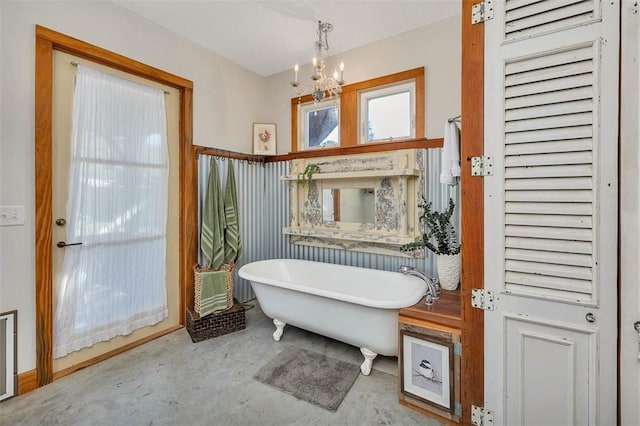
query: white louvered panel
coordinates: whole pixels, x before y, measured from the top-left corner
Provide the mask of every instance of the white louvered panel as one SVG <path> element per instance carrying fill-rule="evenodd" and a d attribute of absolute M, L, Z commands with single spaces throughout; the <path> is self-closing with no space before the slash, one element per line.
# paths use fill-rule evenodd
<path fill-rule="evenodd" d="M 520 202 L 507 202 L 505 206 L 505 213 L 526 213 L 535 214 L 578 215 L 592 215 L 593 212 L 591 203 L 544 203 L 536 202 L 532 203 Z"/>
<path fill-rule="evenodd" d="M 593 21 L 599 17 L 599 6 L 595 0 L 550 0 L 525 2 L 517 0 L 507 0 L 507 6 L 505 18 L 505 40 L 511 41 L 526 37 L 531 37 L 565 29 Z M 511 1 L 515 1 L 515 5 Z"/>
<path fill-rule="evenodd" d="M 541 143 L 531 143 L 513 144 L 505 146 L 505 152 L 506 156 L 527 154 L 573 152 L 591 150 L 593 142 L 591 138 L 583 138 L 585 139 L 580 139 L 557 141 L 552 141 Z"/>
<path fill-rule="evenodd" d="M 544 55 L 537 55 L 533 57 L 521 59 L 517 61 L 508 62 L 505 66 L 505 77 L 519 73 L 531 72 L 537 70 L 541 70 L 583 61 L 592 61 L 594 57 L 593 53 L 594 49 L 592 44 L 586 44 L 566 49 L 562 49 L 558 51 L 550 52 Z"/>
<path fill-rule="evenodd" d="M 561 290 L 567 292 L 589 294 L 591 290 L 591 284 L 590 280 L 582 280 L 562 277 L 548 276 L 538 274 L 507 271 L 505 275 L 505 279 L 506 283 L 512 283 L 530 287 L 535 287 L 539 294 L 541 289 Z M 529 288 L 529 291 L 533 291 L 533 288 Z"/>
<path fill-rule="evenodd" d="M 506 159 L 506 167 L 539 166 L 558 165 L 591 164 L 593 160 L 591 151 L 585 151 L 583 152 L 574 152 L 562 153 L 544 154 L 526 155 L 508 156 Z"/>
<path fill-rule="evenodd" d="M 572 191 L 563 190 L 553 191 L 520 191 L 517 190 L 513 191 L 507 191 L 505 198 L 507 202 L 513 201 L 534 202 L 574 202 L 578 203 L 583 202 L 589 202 L 592 200 L 593 196 L 591 191 L 580 190 Z"/>
<path fill-rule="evenodd" d="M 533 4 L 542 2 L 545 0 L 508 0 L 506 3 L 505 7 L 505 11 L 509 11 L 514 9 L 517 8 L 524 7 Z"/>
<path fill-rule="evenodd" d="M 583 304 L 591 302 L 591 295 L 587 293 L 583 293 L 572 291 L 564 291 L 552 288 L 544 288 L 545 298 L 566 302 L 567 301 L 574 303 Z M 532 287 L 528 285 L 521 285 L 511 282 L 505 282 L 505 290 L 510 293 L 534 297 L 540 297 L 540 289 Z"/>
<path fill-rule="evenodd" d="M 508 121 L 528 119 L 541 117 L 560 116 L 568 114 L 574 114 L 577 112 L 593 111 L 592 101 L 588 99 L 585 100 L 582 100 L 545 105 L 527 108 L 520 108 L 512 110 L 507 110 L 505 118 Z"/>
<path fill-rule="evenodd" d="M 505 67 L 505 148 L 504 177 L 505 199 L 505 263 L 506 287 L 513 291 L 551 298 L 558 297 L 579 299 L 592 294 L 593 288 L 594 195 L 593 162 L 594 86 L 597 49 L 594 44 L 584 44 L 507 63 Z M 559 11 L 567 12 L 574 6 L 583 7 L 587 2 L 573 2 L 573 6 L 561 7 L 559 2 L 543 1 L 510 10 L 514 16 L 527 16 L 514 21 L 544 21 L 546 15 L 556 16 Z M 537 14 L 525 15 L 533 10 L 542 11 Z"/>
<path fill-rule="evenodd" d="M 587 241 L 572 241 L 537 238 L 507 237 L 505 241 L 506 248 L 516 248 L 528 250 L 532 250 L 549 251 L 563 253 L 592 254 L 593 248 L 591 242 Z"/>
<path fill-rule="evenodd" d="M 518 85 L 526 84 L 562 77 L 574 75 L 587 74 L 593 72 L 593 61 L 590 59 L 585 59 L 575 62 L 566 64 L 564 59 L 561 61 L 562 65 L 546 66 L 545 67 L 524 72 L 519 72 L 505 76 L 505 87 L 510 87 Z M 584 56 L 589 56 L 589 54 Z"/>
<path fill-rule="evenodd" d="M 506 181 L 505 189 L 510 190 L 535 190 L 554 189 L 558 190 L 569 189 L 591 189 L 592 185 L 592 181 L 591 178 L 585 177 L 578 177 L 574 178 L 542 178 L 520 179 L 510 179 Z"/>
<path fill-rule="evenodd" d="M 559 277 L 582 281 L 588 281 L 592 280 L 591 267 L 586 267 L 552 264 L 543 264 L 536 262 L 513 260 L 506 260 L 506 270 L 510 272 L 539 275 L 551 277 Z"/>
<path fill-rule="evenodd" d="M 564 140 L 586 138 L 592 137 L 593 133 L 592 126 L 582 126 L 562 128 L 541 130 L 529 132 L 522 132 L 505 134 L 505 144 L 526 143 L 545 141 Z"/>
<path fill-rule="evenodd" d="M 573 228 L 591 228 L 593 224 L 590 216 L 560 215 L 519 214 L 507 214 L 505 221 L 507 225 L 543 226 Z"/>
<path fill-rule="evenodd" d="M 505 170 L 505 174 L 508 179 L 515 178 L 530 178 L 553 177 L 587 176 L 592 176 L 593 169 L 592 165 L 586 165 L 562 166 L 539 166 L 534 168 L 530 167 L 515 167 Z"/>
<path fill-rule="evenodd" d="M 511 21 L 547 12 L 551 10 L 578 3 L 580 3 L 584 0 L 550 0 L 546 1 L 537 1 L 521 4 L 517 9 L 512 6 L 507 8 L 506 17 L 507 21 Z"/>
<path fill-rule="evenodd" d="M 593 87 L 579 87 L 564 90 L 560 92 L 548 92 L 513 98 L 505 99 L 505 106 L 508 111 L 515 109 L 540 105 L 551 105 L 557 103 L 586 99 L 592 99 L 593 95 Z"/>
<path fill-rule="evenodd" d="M 505 235 L 507 236 L 535 238 L 564 240 L 573 241 L 593 241 L 593 236 L 591 230 L 585 229 L 544 227 L 507 225 L 505 227 Z"/>
<path fill-rule="evenodd" d="M 592 263 L 592 258 L 589 254 L 563 253 L 548 251 L 528 250 L 513 248 L 507 248 L 505 258 L 511 260 L 518 260 L 531 261 L 539 263 L 544 263 L 590 267 Z"/>
<path fill-rule="evenodd" d="M 557 91 L 567 89 L 583 87 L 587 87 L 593 78 L 593 74 L 589 73 L 563 78 L 553 79 L 532 83 L 509 87 L 506 88 L 506 96 L 510 98 Z"/>
<path fill-rule="evenodd" d="M 551 116 L 531 119 L 510 121 L 506 123 L 506 133 L 519 132 L 544 129 L 588 125 L 592 124 L 592 112 L 582 112 L 584 113 L 568 114 L 560 116 Z"/>

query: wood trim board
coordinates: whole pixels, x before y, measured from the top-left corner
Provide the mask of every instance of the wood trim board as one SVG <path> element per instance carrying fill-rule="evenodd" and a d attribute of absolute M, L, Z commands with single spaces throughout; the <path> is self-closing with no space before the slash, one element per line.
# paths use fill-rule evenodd
<path fill-rule="evenodd" d="M 38 370 L 34 369 L 18 374 L 18 378 L 17 395 L 22 395 L 27 393 L 38 388 L 38 382 L 37 371 Z"/>
<path fill-rule="evenodd" d="M 52 327 L 52 275 L 51 270 L 52 230 L 52 192 L 51 181 L 52 159 L 52 65 L 53 51 L 57 50 L 90 60 L 122 71 L 177 88 L 180 93 L 180 120 L 179 139 L 180 147 L 179 172 L 180 202 L 179 227 L 180 231 L 179 248 L 180 323 L 183 327 L 186 322 L 186 303 L 193 299 L 193 279 L 190 268 L 197 259 L 197 220 L 193 217 L 198 213 L 194 207 L 197 203 L 197 178 L 192 144 L 193 124 L 192 82 L 177 76 L 44 27 L 36 25 L 35 74 L 35 118 L 36 244 L 36 263 L 35 267 L 36 283 L 36 366 L 38 387 L 50 383 L 54 380 L 52 349 L 53 344 Z"/>
<path fill-rule="evenodd" d="M 462 0 L 462 57 L 461 118 L 463 125 L 461 136 L 461 239 L 463 243 L 461 247 L 462 267 L 461 273 L 462 325 L 461 341 L 462 345 L 461 388 L 462 424 L 471 424 L 471 405 L 484 406 L 484 315 L 482 310 L 471 307 L 471 288 L 483 288 L 484 266 L 484 251 L 483 178 L 471 176 L 471 156 L 483 156 L 484 150 L 484 24 L 471 25 L 471 10 L 475 0 Z"/>

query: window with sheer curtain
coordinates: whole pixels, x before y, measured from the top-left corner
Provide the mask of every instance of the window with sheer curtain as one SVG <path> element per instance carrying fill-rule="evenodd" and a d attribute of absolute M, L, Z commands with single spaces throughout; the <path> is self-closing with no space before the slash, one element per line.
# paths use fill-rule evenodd
<path fill-rule="evenodd" d="M 166 114 L 163 91 L 136 83 L 80 65 L 77 70 L 73 100 L 71 154 L 68 188 L 66 242 L 83 244 L 65 247 L 60 286 L 56 296 L 54 319 L 54 357 L 58 358 L 72 352 L 161 321 L 168 316 L 165 276 L 166 240 L 169 171 Z"/>

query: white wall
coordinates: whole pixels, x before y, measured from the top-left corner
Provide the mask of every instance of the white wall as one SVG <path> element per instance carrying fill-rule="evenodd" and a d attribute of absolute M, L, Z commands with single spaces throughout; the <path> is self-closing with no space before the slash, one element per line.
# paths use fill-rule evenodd
<path fill-rule="evenodd" d="M 194 144 L 251 152 L 251 122 L 265 120 L 265 84 L 263 78 L 168 31 L 111 2 L 0 2 L 0 116 L 2 120 L 0 131 L 0 205 L 21 205 L 25 207 L 26 222 L 24 226 L 0 227 L 0 312 L 12 309 L 19 309 L 18 350 L 18 372 L 24 372 L 35 368 L 35 284 L 34 203 L 35 191 L 34 164 L 36 160 L 34 152 L 34 69 L 35 23 L 194 81 Z"/>
<path fill-rule="evenodd" d="M 252 152 L 251 122 L 275 122 L 278 126 L 278 154 L 290 151 L 290 102 L 292 91 L 289 85 L 293 72 L 284 72 L 264 79 L 229 61 L 202 48 L 115 4 L 108 2 L 5 2 L 0 2 L 0 205 L 25 205 L 26 225 L 16 227 L 0 227 L 0 311 L 19 309 L 18 371 L 22 373 L 35 368 L 35 288 L 34 165 L 36 160 L 34 152 L 34 25 L 39 24 L 191 80 L 194 84 L 194 144 L 216 147 L 244 152 Z M 445 118 L 460 114 L 460 17 L 453 17 L 343 54 L 336 58 L 336 63 L 342 60 L 346 63 L 345 78 L 351 83 L 421 66 L 426 67 L 426 137 L 442 137 Z M 310 75 L 310 64 L 301 69 L 301 75 Z"/>
<path fill-rule="evenodd" d="M 460 114 L 461 58 L 461 16 L 454 16 L 390 38 L 328 58 L 326 67 L 330 75 L 342 60 L 345 64 L 345 79 L 349 84 L 423 66 L 425 67 L 425 131 L 427 139 L 442 137 L 446 119 Z M 295 95 L 289 84 L 293 79 L 293 70 L 267 77 L 268 121 L 277 123 L 278 139 L 277 154 L 289 153 L 291 145 L 290 99 Z M 299 77 L 303 84 L 312 71 L 311 63 L 301 66 Z M 312 46 L 309 46 L 309 58 L 299 58 L 303 61 L 312 58 Z"/>

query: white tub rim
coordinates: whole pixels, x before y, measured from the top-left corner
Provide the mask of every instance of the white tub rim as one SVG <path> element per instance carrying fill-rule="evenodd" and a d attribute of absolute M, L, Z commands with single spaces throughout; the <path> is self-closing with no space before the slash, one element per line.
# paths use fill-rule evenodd
<path fill-rule="evenodd" d="M 426 283 L 420 279 L 414 276 L 405 276 L 398 272 L 394 272 L 354 266 L 335 264 L 325 262 L 297 259 L 278 258 L 252 262 L 244 265 L 238 271 L 239 276 L 254 283 L 268 285 L 319 296 L 327 298 L 370 307 L 382 309 L 398 309 L 414 305 L 419 302 L 424 295 L 426 290 Z M 387 300 L 371 299 L 333 291 L 307 286 L 293 282 L 268 278 L 261 276 L 256 273 L 251 273 L 250 269 L 257 267 L 260 264 L 266 264 L 283 261 L 303 262 L 326 265 L 330 265 L 335 267 L 359 270 L 373 271 L 382 275 L 393 275 L 394 279 L 400 279 L 413 287 L 407 296 L 401 299 L 397 299 L 392 301 Z"/>

